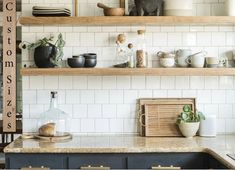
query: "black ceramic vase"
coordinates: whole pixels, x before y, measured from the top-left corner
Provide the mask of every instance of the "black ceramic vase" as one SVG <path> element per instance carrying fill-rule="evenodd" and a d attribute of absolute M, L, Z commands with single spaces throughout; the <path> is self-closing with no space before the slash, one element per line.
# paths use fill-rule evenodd
<path fill-rule="evenodd" d="M 35 63 L 38 68 L 51 68 L 55 67 L 55 64 L 51 62 L 51 60 L 50 59 L 54 57 L 55 55 L 56 57 L 57 49 L 56 51 L 56 46 L 52 45 L 48 46 L 40 46 L 36 48 L 35 47 L 34 55 L 34 59 Z"/>

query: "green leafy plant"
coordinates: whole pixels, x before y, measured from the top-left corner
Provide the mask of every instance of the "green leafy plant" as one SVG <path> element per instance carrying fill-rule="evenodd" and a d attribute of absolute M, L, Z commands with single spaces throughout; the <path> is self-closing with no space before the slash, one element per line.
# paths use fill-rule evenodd
<path fill-rule="evenodd" d="M 203 113 L 198 111 L 194 112 L 192 110 L 190 106 L 189 105 L 185 105 L 183 108 L 183 112 L 179 115 L 176 123 L 178 124 L 182 123 L 186 123 L 199 122 L 202 120 L 205 120 L 205 117 Z"/>
<path fill-rule="evenodd" d="M 63 57 L 64 53 L 63 52 L 63 47 L 65 46 L 65 42 L 61 33 L 60 33 L 55 43 L 53 45 L 54 36 L 52 35 L 51 34 L 49 38 L 45 37 L 41 39 L 40 39 L 34 43 L 24 42 L 20 45 L 22 49 L 34 50 L 35 49 L 38 47 L 51 46 L 55 46 L 56 48 L 56 52 L 54 57 L 53 55 L 50 61 L 57 66 L 59 66 L 59 61 L 61 61 Z"/>

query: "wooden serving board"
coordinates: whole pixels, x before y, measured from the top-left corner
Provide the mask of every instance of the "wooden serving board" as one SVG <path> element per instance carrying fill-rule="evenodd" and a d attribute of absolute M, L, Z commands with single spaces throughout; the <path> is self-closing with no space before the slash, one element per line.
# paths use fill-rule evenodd
<path fill-rule="evenodd" d="M 71 139 L 72 139 L 72 135 L 70 133 L 66 133 L 62 136 L 58 136 L 48 137 L 38 135 L 34 135 L 35 138 L 42 140 L 44 140 L 52 142 L 56 142 L 65 141 Z"/>
<path fill-rule="evenodd" d="M 192 109 L 194 112 L 196 109 L 196 99 L 194 98 L 173 98 L 163 99 L 157 98 L 159 99 L 140 99 L 140 111 L 139 115 L 140 123 L 140 135 L 143 136 L 150 136 L 148 137 L 160 136 L 173 137 L 182 136 L 181 132 L 180 132 L 176 123 L 177 118 L 180 113 L 181 113 L 183 108 L 185 105 L 189 105 Z"/>

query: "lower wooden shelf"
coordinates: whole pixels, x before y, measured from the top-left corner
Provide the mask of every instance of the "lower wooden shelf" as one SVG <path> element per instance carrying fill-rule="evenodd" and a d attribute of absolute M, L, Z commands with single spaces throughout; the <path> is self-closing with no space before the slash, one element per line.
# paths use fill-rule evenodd
<path fill-rule="evenodd" d="M 21 70 L 21 75 L 24 76 L 60 76 L 58 75 L 65 76 L 77 76 L 81 75 L 94 76 L 99 76 L 124 75 L 122 76 L 129 75 L 146 75 L 167 76 L 235 76 L 235 68 L 142 68 L 89 68 L 50 68 L 46 69 L 38 68 L 24 68 L 22 69 Z"/>

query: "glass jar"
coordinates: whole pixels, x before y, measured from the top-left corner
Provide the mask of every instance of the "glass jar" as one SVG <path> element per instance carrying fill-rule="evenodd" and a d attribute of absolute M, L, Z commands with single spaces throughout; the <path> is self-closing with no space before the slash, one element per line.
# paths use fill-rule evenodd
<path fill-rule="evenodd" d="M 70 124 L 71 120 L 70 115 L 59 109 L 58 108 L 58 93 L 54 91 L 52 91 L 51 94 L 50 105 L 49 109 L 45 112 L 40 114 L 40 116 L 38 122 L 39 135 L 44 136 L 64 136 L 69 134 L 70 132 Z"/>
<path fill-rule="evenodd" d="M 131 44 L 128 44 L 127 56 L 128 58 L 128 67 L 131 68 L 135 68 L 135 56 L 134 55 L 133 44 L 129 43 Z"/>
<path fill-rule="evenodd" d="M 128 61 L 128 58 L 127 57 L 125 44 L 124 44 L 126 40 L 126 36 L 124 34 L 120 34 L 117 36 L 116 45 L 117 45 L 116 48 L 116 56 L 115 63 L 116 65 L 123 64 L 125 65 Z"/>
<path fill-rule="evenodd" d="M 148 56 L 146 46 L 145 31 L 146 30 L 139 30 L 137 31 L 138 35 L 137 44 L 136 59 L 136 67 L 139 68 L 144 68 L 148 67 Z"/>

